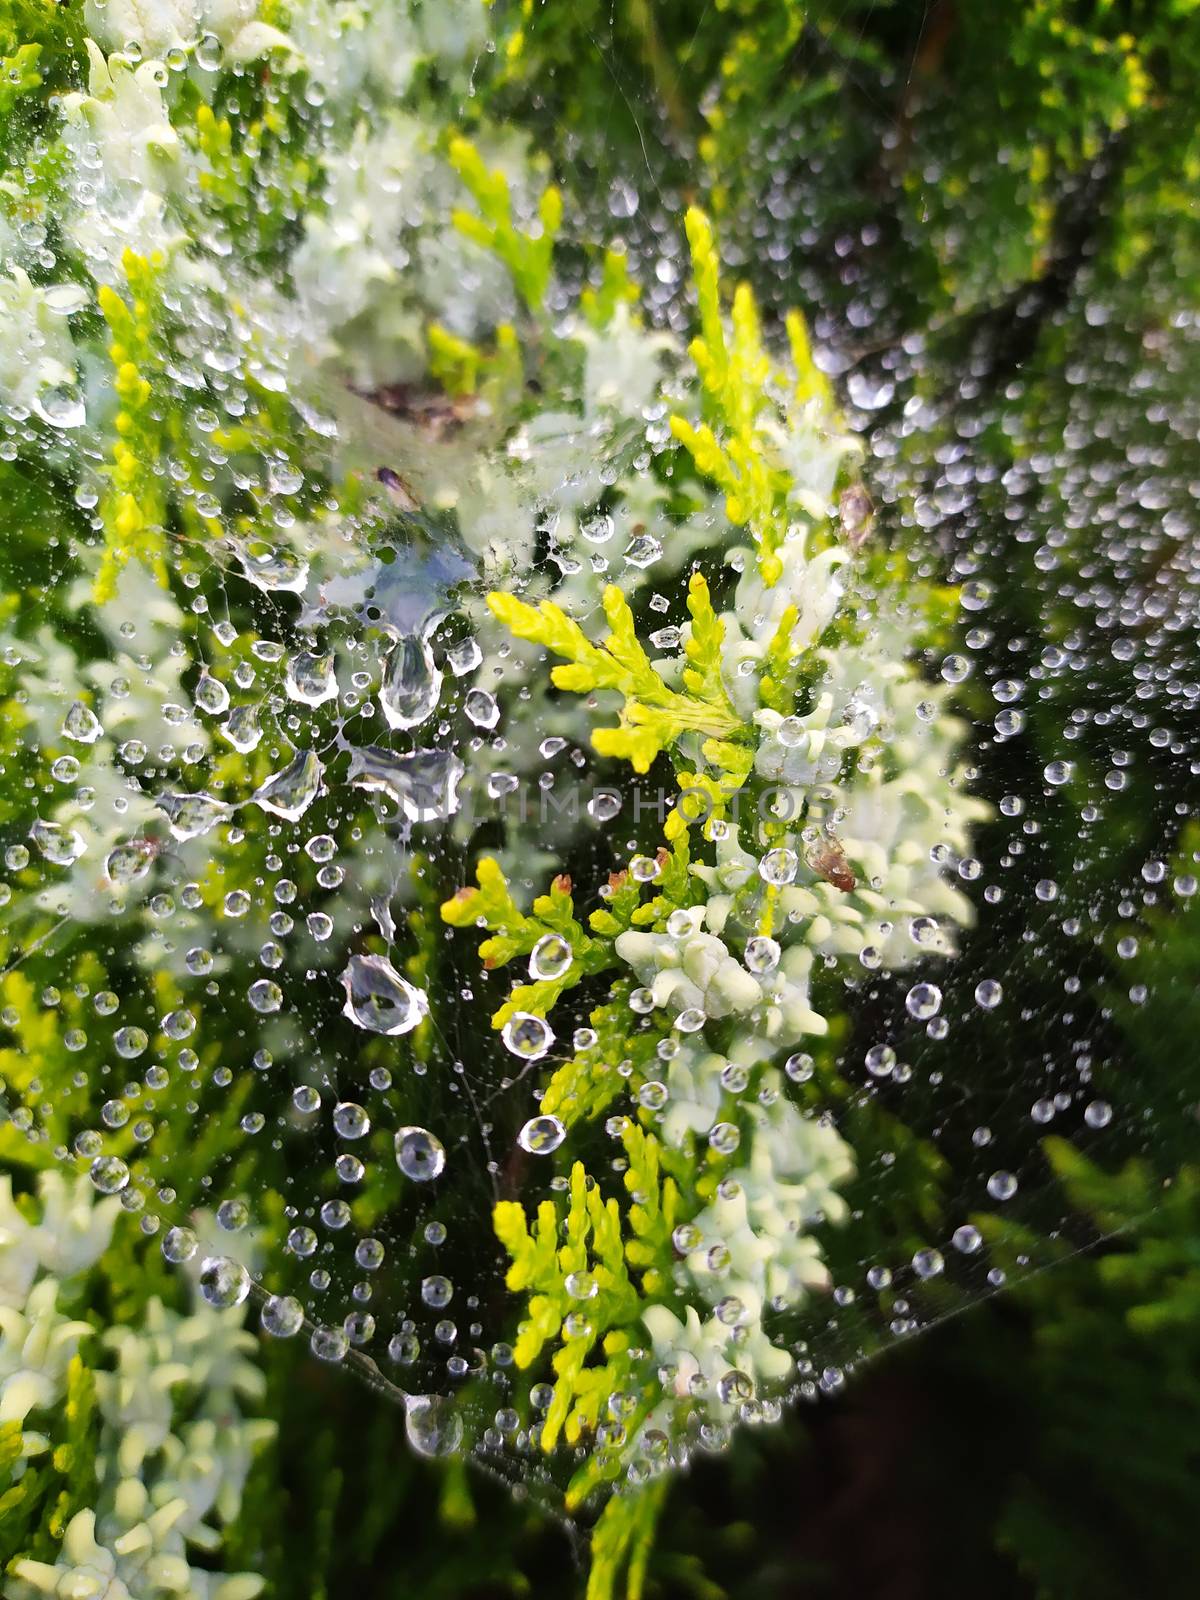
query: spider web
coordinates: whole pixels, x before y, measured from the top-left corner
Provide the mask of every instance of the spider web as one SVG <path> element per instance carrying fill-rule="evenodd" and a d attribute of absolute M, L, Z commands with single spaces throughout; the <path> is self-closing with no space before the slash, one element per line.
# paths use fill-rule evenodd
<path fill-rule="evenodd" d="M 578 709 L 534 690 L 484 610 L 481 563 L 438 507 L 481 451 L 474 419 L 413 414 L 412 397 L 364 399 L 325 379 L 290 397 L 313 481 L 357 464 L 370 488 L 355 512 L 324 515 L 320 497 L 265 460 L 254 487 L 274 526 L 204 544 L 181 534 L 172 542 L 169 608 L 128 568 L 107 614 L 78 601 L 66 660 L 30 616 L 9 623 L 7 656 L 29 718 L 21 743 L 39 791 L 31 807 L 18 769 L 6 793 L 11 957 L 48 1014 L 70 1011 L 82 1082 L 49 1105 L 37 1079 L 7 1086 L 14 1130 L 123 1194 L 171 1259 L 199 1270 L 214 1304 L 254 1297 L 268 1331 L 297 1334 L 407 1408 L 413 1445 L 432 1454 L 463 1448 L 549 1503 L 571 1459 L 540 1462 L 511 1348 L 519 1312 L 489 1220 L 495 1200 L 561 1192 L 576 1145 L 541 1156 L 521 1144 L 542 1084 L 598 996 L 587 990 L 553 1017 L 558 1046 L 542 1059 L 515 1061 L 488 1024 L 509 980 L 481 969 L 475 937 L 445 930 L 437 914 L 486 850 L 502 855 L 524 900 L 569 870 L 581 912 L 597 909 L 608 873 L 655 849 L 659 808 L 609 817 L 589 800 L 625 782 L 592 753 Z M 861 1363 L 1103 1237 L 1104 1227 L 1072 1205 L 1046 1160 L 1048 1135 L 1110 1169 L 1134 1155 L 1166 1182 L 1194 1124 L 1195 1085 L 1186 1062 L 1164 1063 L 1148 1042 L 1183 999 L 1168 951 L 1192 911 L 1197 728 L 1194 324 L 1148 329 L 1135 303 L 1099 298 L 1082 271 L 1049 315 L 1063 343 L 1059 369 L 1036 396 L 1009 375 L 961 376 L 933 344 L 888 336 L 886 306 L 852 324 L 814 295 L 820 352 L 864 444 L 878 541 L 907 549 L 914 574 L 959 588 L 943 647 L 917 662 L 928 682 L 954 685 L 970 791 L 990 806 L 968 852 L 937 863 L 974 911 L 954 954 L 925 953 L 826 963 L 813 994 L 840 1026 L 788 1091 L 854 1149 L 844 1222 L 814 1225 L 833 1278 L 782 1322 L 798 1364 L 789 1397 L 835 1393 Z M 677 208 L 619 64 L 598 44 L 615 96 L 637 121 L 644 171 L 585 199 L 580 235 L 602 228 L 628 245 L 662 326 L 688 322 Z M 25 591 L 29 546 L 43 540 L 46 591 L 75 584 L 88 562 L 95 498 L 33 453 L 41 436 L 27 417 L 8 426 L 29 467 L 29 537 L 7 555 L 6 593 Z M 569 442 L 595 452 L 599 486 L 590 501 L 565 480 L 526 506 L 534 583 L 557 592 L 555 514 L 609 515 L 603 479 L 663 442 L 655 414 L 635 433 Z M 657 627 L 684 621 L 670 538 L 644 575 Z M 63 742 L 76 683 L 113 710 Z M 788 277 L 795 206 L 789 206 L 763 253 Z M 254 765 L 255 784 L 227 802 L 232 751 Z M 382 1018 L 355 994 L 378 979 L 390 1008 Z M 602 1171 L 605 1133 L 582 1137 Z M 429 997 L 421 1021 L 406 983 Z"/>

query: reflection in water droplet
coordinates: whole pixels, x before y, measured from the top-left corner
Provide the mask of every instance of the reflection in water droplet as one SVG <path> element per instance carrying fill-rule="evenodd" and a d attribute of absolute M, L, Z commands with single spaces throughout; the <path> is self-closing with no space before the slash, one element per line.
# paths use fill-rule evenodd
<path fill-rule="evenodd" d="M 940 989 L 932 983 L 923 982 L 914 985 L 908 992 L 906 999 L 906 1008 L 911 1016 L 919 1020 L 927 1020 L 937 1015 L 942 1003 L 942 994 Z"/>
<path fill-rule="evenodd" d="M 223 737 L 239 752 L 248 753 L 256 748 L 261 740 L 262 732 L 258 722 L 257 706 L 252 705 L 234 707 L 219 729 Z"/>
<path fill-rule="evenodd" d="M 945 1262 L 943 1256 L 938 1250 L 929 1248 L 917 1251 L 912 1258 L 913 1268 L 919 1277 L 926 1279 L 940 1275 L 944 1271 Z"/>
<path fill-rule="evenodd" d="M 335 1105 L 333 1116 L 334 1127 L 340 1136 L 349 1140 L 362 1139 L 370 1130 L 370 1117 L 363 1107 L 354 1102 L 344 1101 Z"/>
<path fill-rule="evenodd" d="M 29 835 L 47 861 L 55 865 L 70 866 L 84 854 L 86 847 L 82 836 L 77 832 L 56 823 L 39 820 L 32 825 Z"/>
<path fill-rule="evenodd" d="M 253 982 L 248 991 L 248 999 L 253 1009 L 260 1014 L 272 1014 L 279 1011 L 283 1000 L 282 989 L 275 983 L 267 978 Z"/>
<path fill-rule="evenodd" d="M 543 1018 L 526 1012 L 516 1012 L 504 1025 L 501 1037 L 507 1049 L 524 1060 L 533 1061 L 544 1057 L 554 1043 L 555 1035 Z"/>
<path fill-rule="evenodd" d="M 182 1226 L 176 1226 L 167 1230 L 163 1238 L 161 1247 L 164 1258 L 174 1264 L 186 1262 L 194 1256 L 198 1248 L 198 1237 L 192 1229 Z"/>
<path fill-rule="evenodd" d="M 299 750 L 287 766 L 269 777 L 254 795 L 254 801 L 264 810 L 289 821 L 296 821 L 306 812 L 321 790 L 324 769 L 318 757 L 311 751 Z"/>
<path fill-rule="evenodd" d="M 74 385 L 64 384 L 43 389 L 33 401 L 33 409 L 42 420 L 58 429 L 69 430 L 83 426 L 87 420 L 85 405 L 79 390 Z"/>
<path fill-rule="evenodd" d="M 322 656 L 307 652 L 299 652 L 289 661 L 285 682 L 286 691 L 290 699 L 314 707 L 337 698 L 338 687 L 332 654 Z"/>
<path fill-rule="evenodd" d="M 396 1161 L 401 1173 L 418 1182 L 428 1181 L 438 1177 L 444 1168 L 446 1158 L 444 1148 L 440 1140 L 426 1129 L 415 1126 L 405 1126 L 396 1131 L 394 1140 Z"/>
<path fill-rule="evenodd" d="M 387 658 L 379 698 L 380 708 L 389 726 L 394 729 L 409 730 L 419 726 L 428 720 L 437 706 L 441 691 L 442 675 L 435 665 L 432 647 L 424 638 L 409 634 L 401 637 Z"/>
<path fill-rule="evenodd" d="M 518 1135 L 518 1142 L 521 1148 L 532 1154 L 543 1155 L 551 1153 L 561 1145 L 566 1135 L 566 1130 L 563 1124 L 555 1115 L 540 1115 L 531 1119 L 523 1126 Z"/>
<path fill-rule="evenodd" d="M 409 822 L 421 823 L 447 819 L 456 813 L 460 803 L 456 788 L 465 770 L 458 757 L 447 751 L 421 750 L 397 754 L 378 746 L 350 747 L 349 783 L 361 788 L 383 792 L 395 801 Z"/>
<path fill-rule="evenodd" d="M 75 701 L 70 708 L 64 720 L 62 730 L 64 735 L 80 743 L 92 744 L 103 734 L 104 730 L 100 722 L 93 712 L 82 701 Z"/>
<path fill-rule="evenodd" d="M 218 823 L 232 816 L 234 808 L 206 793 L 182 794 L 168 792 L 159 795 L 155 803 L 167 817 L 170 833 L 177 841 L 186 841 L 208 833 Z"/>
<path fill-rule="evenodd" d="M 456 677 L 464 676 L 476 669 L 482 661 L 482 653 L 478 644 L 474 637 L 450 648 L 447 654 L 447 661 Z"/>
<path fill-rule="evenodd" d="M 158 853 L 156 845 L 150 839 L 136 839 L 117 846 L 110 852 L 105 861 L 105 875 L 114 886 L 129 884 L 147 875 Z"/>
<path fill-rule="evenodd" d="M 475 688 L 468 692 L 464 702 L 464 710 L 470 721 L 482 729 L 489 730 L 495 727 L 499 719 L 499 706 L 494 696 L 486 690 Z"/>
<path fill-rule="evenodd" d="M 250 1282 L 249 1275 L 244 1266 L 230 1257 L 215 1255 L 204 1258 L 201 1266 L 199 1280 L 202 1295 L 209 1304 L 218 1309 L 227 1309 L 241 1304 L 249 1294 Z"/>
<path fill-rule="evenodd" d="M 304 1315 L 302 1304 L 295 1297 L 273 1295 L 263 1303 L 260 1317 L 261 1325 L 265 1332 L 275 1337 L 285 1338 L 294 1336 L 303 1327 Z"/>
<path fill-rule="evenodd" d="M 365 1030 L 387 1035 L 405 1034 L 415 1028 L 428 1013 L 428 1000 L 426 994 L 403 978 L 384 957 L 376 955 L 353 955 L 340 978 L 347 996 L 342 1014 Z"/>
<path fill-rule="evenodd" d="M 987 1189 L 992 1198 L 1001 1201 L 1006 1201 L 1016 1194 L 1018 1187 L 1018 1181 L 1015 1175 L 1006 1171 L 997 1171 L 990 1176 L 987 1183 Z"/>
<path fill-rule="evenodd" d="M 118 1193 L 126 1187 L 129 1181 L 129 1171 L 127 1165 L 118 1156 L 101 1156 L 95 1157 L 89 1169 L 89 1175 L 94 1186 L 103 1194 L 111 1194 Z"/>
<path fill-rule="evenodd" d="M 210 714 L 217 715 L 223 714 L 230 704 L 229 692 L 221 681 L 205 671 L 201 676 L 196 686 L 193 697 L 197 707 Z"/>
<path fill-rule="evenodd" d="M 528 968 L 530 976 L 536 981 L 550 981 L 563 976 L 570 968 L 573 959 L 571 947 L 567 940 L 559 934 L 549 933 L 539 939 L 530 954 Z"/>
<path fill-rule="evenodd" d="M 302 561 L 289 551 L 258 543 L 234 545 L 246 575 L 254 586 L 265 592 L 276 591 L 302 593 L 307 584 L 309 567 L 307 562 Z"/>
<path fill-rule="evenodd" d="M 407 1396 L 406 1405 L 406 1434 L 410 1445 L 419 1454 L 431 1457 L 444 1457 L 454 1454 L 460 1447 L 463 1436 L 462 1418 L 451 1399 L 437 1396 Z"/>

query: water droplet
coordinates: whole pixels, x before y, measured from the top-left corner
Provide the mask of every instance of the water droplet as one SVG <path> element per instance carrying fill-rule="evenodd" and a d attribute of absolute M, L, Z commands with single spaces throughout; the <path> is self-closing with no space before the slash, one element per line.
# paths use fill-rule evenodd
<path fill-rule="evenodd" d="M 93 744 L 104 732 L 103 726 L 93 712 L 82 701 L 74 701 L 63 721 L 62 733 L 78 743 Z"/>
<path fill-rule="evenodd" d="M 169 830 L 173 838 L 182 842 L 204 835 L 220 822 L 229 818 L 233 813 L 232 807 L 204 792 L 193 794 L 162 793 L 155 803 L 168 819 Z"/>
<path fill-rule="evenodd" d="M 122 886 L 138 880 L 146 876 L 158 854 L 158 850 L 154 842 L 148 839 L 136 839 L 114 847 L 105 860 L 105 875 L 114 886 Z"/>
<path fill-rule="evenodd" d="M 288 697 L 294 701 L 313 707 L 338 698 L 338 688 L 333 654 L 319 655 L 308 652 L 299 652 L 289 662 L 285 679 L 285 686 Z"/>
<path fill-rule="evenodd" d="M 228 1309 L 241 1304 L 247 1297 L 250 1287 L 249 1274 L 243 1265 L 230 1257 L 215 1255 L 204 1259 L 201 1266 L 199 1281 L 202 1295 L 209 1304 L 218 1309 Z"/>
<path fill-rule="evenodd" d="M 890 1076 L 894 1070 L 897 1062 L 895 1051 L 887 1044 L 877 1044 L 869 1048 L 865 1054 L 864 1061 L 868 1071 L 874 1076 L 882 1078 Z"/>
<path fill-rule="evenodd" d="M 798 857 L 794 851 L 786 847 L 777 847 L 768 851 L 760 861 L 758 870 L 760 875 L 767 884 L 774 886 L 786 886 L 794 880 L 799 866 Z"/>
<path fill-rule="evenodd" d="M 46 860 L 55 865 L 70 866 L 85 853 L 86 845 L 81 835 L 76 831 L 56 823 L 39 820 L 32 825 L 29 835 Z"/>
<path fill-rule="evenodd" d="M 193 698 L 197 707 L 212 715 L 221 715 L 226 711 L 230 703 L 229 692 L 223 683 L 205 670 L 198 681 Z"/>
<path fill-rule="evenodd" d="M 550 932 L 539 939 L 530 954 L 528 970 L 531 977 L 536 981 L 551 981 L 564 975 L 570 968 L 573 958 L 570 943 L 560 935 Z"/>
<path fill-rule="evenodd" d="M 89 1175 L 94 1186 L 103 1194 L 115 1194 L 124 1189 L 129 1181 L 129 1171 L 126 1163 L 116 1156 L 96 1156 L 89 1169 Z"/>
<path fill-rule="evenodd" d="M 446 1156 L 444 1147 L 437 1137 L 424 1128 L 416 1126 L 406 1126 L 398 1129 L 394 1137 L 394 1143 L 397 1166 L 406 1177 L 419 1182 L 429 1181 L 438 1177 L 445 1167 Z"/>
<path fill-rule="evenodd" d="M 216 1218 L 219 1227 L 228 1232 L 237 1232 L 246 1228 L 250 1220 L 249 1208 L 243 1200 L 225 1200 L 217 1207 Z"/>
<path fill-rule="evenodd" d="M 177 1265 L 189 1260 L 195 1255 L 198 1248 L 198 1237 L 192 1229 L 182 1226 L 173 1226 L 165 1233 L 161 1245 L 162 1254 L 167 1261 Z"/>
<path fill-rule="evenodd" d="M 299 750 L 288 765 L 269 777 L 253 796 L 254 800 L 263 810 L 289 821 L 296 821 L 306 812 L 321 791 L 324 768 L 318 757 L 311 751 Z"/>
<path fill-rule="evenodd" d="M 220 727 L 220 732 L 233 748 L 241 753 L 249 753 L 257 747 L 263 735 L 259 725 L 257 706 L 246 705 L 234 708 Z"/>
<path fill-rule="evenodd" d="M 745 948 L 745 964 L 748 970 L 757 974 L 770 973 L 778 967 L 782 949 L 777 941 L 767 936 L 755 936 L 748 941 Z"/>
<path fill-rule="evenodd" d="M 284 1338 L 291 1337 L 300 1331 L 304 1322 L 304 1312 L 301 1304 L 295 1297 L 272 1295 L 263 1304 L 260 1316 L 261 1326 L 265 1332 L 275 1337 Z"/>
<path fill-rule="evenodd" d="M 347 996 L 342 1014 L 362 1028 L 380 1034 L 397 1035 L 409 1032 L 429 1013 L 426 993 L 400 976 L 384 957 L 376 955 L 353 955 L 340 978 Z"/>
<path fill-rule="evenodd" d="M 531 1119 L 523 1126 L 518 1135 L 518 1145 L 529 1153 L 537 1155 L 550 1154 L 561 1145 L 566 1135 L 566 1129 L 559 1119 L 552 1115 L 539 1115 Z"/>
<path fill-rule="evenodd" d="M 937 1015 L 942 1003 L 942 993 L 938 987 L 930 983 L 923 982 L 915 985 L 909 990 L 906 999 L 906 1008 L 911 1016 L 919 1020 L 926 1020 Z"/>
<path fill-rule="evenodd" d="M 997 1171 L 990 1176 L 987 1183 L 987 1189 L 992 1198 L 1001 1201 L 1006 1201 L 1010 1199 L 1016 1194 L 1018 1187 L 1018 1180 L 1011 1172 Z"/>
<path fill-rule="evenodd" d="M 527 1061 L 538 1060 L 545 1056 L 555 1041 L 555 1036 L 544 1019 L 526 1012 L 516 1012 L 504 1025 L 501 1036 L 504 1044 L 511 1053 Z"/>
<path fill-rule="evenodd" d="M 59 384 L 42 389 L 32 402 L 33 409 L 42 420 L 55 428 L 68 430 L 83 426 L 87 420 L 85 405 L 79 389 L 74 384 Z"/>
<path fill-rule="evenodd" d="M 389 726 L 394 729 L 407 730 L 420 726 L 432 715 L 440 698 L 442 675 L 435 665 L 432 648 L 426 639 L 409 634 L 401 637 L 392 650 L 386 662 L 379 697 L 380 708 Z"/>
<path fill-rule="evenodd" d="M 123 1059 L 136 1059 L 146 1050 L 149 1040 L 146 1031 L 138 1026 L 131 1025 L 117 1030 L 113 1038 L 114 1048 Z"/>
<path fill-rule="evenodd" d="M 659 560 L 663 553 L 663 547 L 660 541 L 649 533 L 642 533 L 631 540 L 623 553 L 626 561 L 632 566 L 643 569 L 647 568 Z"/>
<path fill-rule="evenodd" d="M 337 1363 L 344 1359 L 349 1349 L 349 1337 L 343 1328 L 324 1326 L 318 1326 L 313 1329 L 310 1339 L 310 1349 L 313 1355 L 326 1362 Z"/>
<path fill-rule="evenodd" d="M 383 792 L 396 802 L 406 817 L 415 824 L 446 819 L 457 813 L 459 805 L 457 786 L 465 769 L 458 757 L 445 750 L 423 750 L 396 754 L 377 745 L 350 748 L 351 762 L 348 777 L 350 783 L 365 790 Z"/>
<path fill-rule="evenodd" d="M 463 1436 L 463 1424 L 461 1416 L 449 1398 L 427 1395 L 407 1396 L 405 1414 L 406 1435 L 411 1448 L 421 1455 L 429 1457 L 444 1457 L 452 1455 L 460 1448 Z"/>
<path fill-rule="evenodd" d="M 334 1127 L 340 1136 L 349 1140 L 362 1139 L 370 1130 L 370 1117 L 362 1106 L 355 1103 L 346 1101 L 335 1105 L 333 1116 Z"/>
<path fill-rule="evenodd" d="M 936 1249 L 928 1248 L 917 1251 L 912 1258 L 912 1264 L 915 1271 L 920 1278 L 927 1279 L 940 1275 L 944 1268 L 944 1259 L 941 1253 Z"/>
<path fill-rule="evenodd" d="M 476 640 L 472 637 L 450 648 L 447 653 L 446 659 L 455 677 L 462 677 L 476 670 L 482 661 L 482 653 Z"/>
<path fill-rule="evenodd" d="M 249 1003 L 256 1012 L 263 1015 L 268 1015 L 279 1011 L 283 1001 L 283 992 L 277 983 L 267 979 L 260 979 L 251 984 L 248 991 Z"/>
<path fill-rule="evenodd" d="M 286 550 L 259 543 L 235 544 L 235 549 L 247 577 L 254 586 L 264 592 L 289 592 L 302 593 L 307 585 L 309 568 L 307 563 Z"/>
<path fill-rule="evenodd" d="M 499 707 L 495 698 L 490 692 L 476 687 L 467 693 L 464 703 L 464 710 L 470 721 L 478 727 L 489 730 L 495 727 L 499 719 Z"/>

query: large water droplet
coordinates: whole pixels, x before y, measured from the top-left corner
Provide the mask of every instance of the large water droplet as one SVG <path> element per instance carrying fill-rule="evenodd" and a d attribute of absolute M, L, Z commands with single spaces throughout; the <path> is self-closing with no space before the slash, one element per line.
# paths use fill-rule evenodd
<path fill-rule="evenodd" d="M 174 839 L 183 842 L 207 833 L 215 826 L 232 815 L 234 808 L 206 793 L 184 794 L 167 792 L 158 796 L 155 803 L 168 819 L 169 831 Z"/>
<path fill-rule="evenodd" d="M 539 1115 L 527 1121 L 518 1134 L 518 1142 L 522 1149 L 532 1154 L 543 1155 L 551 1153 L 561 1145 L 566 1135 L 566 1130 L 562 1122 L 554 1115 Z"/>
<path fill-rule="evenodd" d="M 77 742 L 88 744 L 94 743 L 104 732 L 103 726 L 93 712 L 82 701 L 75 701 L 68 711 L 63 723 L 62 731 L 65 736 Z"/>
<path fill-rule="evenodd" d="M 84 854 L 86 847 L 82 836 L 76 831 L 55 823 L 38 819 L 30 829 L 30 837 L 46 859 L 55 865 L 70 866 Z"/>
<path fill-rule="evenodd" d="M 299 750 L 291 762 L 278 772 L 270 776 L 252 797 L 263 810 L 289 821 L 296 821 L 304 814 L 320 792 L 324 769 L 318 757 L 311 751 Z"/>
<path fill-rule="evenodd" d="M 243 1265 L 230 1257 L 215 1255 L 204 1259 L 201 1266 L 199 1281 L 202 1295 L 208 1303 L 218 1309 L 227 1309 L 241 1304 L 249 1294 L 250 1282 L 249 1274 Z"/>
<path fill-rule="evenodd" d="M 235 544 L 235 549 L 246 575 L 255 586 L 265 592 L 279 591 L 301 593 L 307 585 L 309 567 L 307 562 L 301 560 L 289 551 L 255 543 L 250 545 Z"/>
<path fill-rule="evenodd" d="M 167 1230 L 163 1238 L 161 1248 L 164 1259 L 174 1264 L 180 1264 L 192 1258 L 198 1249 L 198 1238 L 193 1230 L 184 1226 L 175 1226 Z"/>
<path fill-rule="evenodd" d="M 67 430 L 83 426 L 87 419 L 84 401 L 78 388 L 71 384 L 60 384 L 43 389 L 32 402 L 33 409 L 42 420 L 55 428 Z"/>
<path fill-rule="evenodd" d="M 217 715 L 224 714 L 230 703 L 229 691 L 221 681 L 206 671 L 201 676 L 196 686 L 193 697 L 197 707 L 210 714 Z"/>
<path fill-rule="evenodd" d="M 126 1187 L 129 1181 L 129 1171 L 127 1165 L 119 1157 L 101 1155 L 94 1159 L 89 1169 L 89 1175 L 93 1184 L 101 1193 L 108 1194 L 118 1193 Z"/>
<path fill-rule="evenodd" d="M 258 722 L 258 708 L 253 705 L 245 705 L 234 708 L 219 729 L 224 738 L 240 753 L 248 753 L 256 748 L 261 740 L 262 732 Z"/>
<path fill-rule="evenodd" d="M 287 671 L 285 685 L 288 696 L 293 700 L 314 707 L 337 698 L 338 690 L 333 654 L 319 655 L 308 652 L 299 652 L 290 660 Z"/>
<path fill-rule="evenodd" d="M 395 1133 L 394 1143 L 397 1166 L 404 1175 L 415 1181 L 428 1181 L 438 1177 L 444 1168 L 446 1159 L 444 1147 L 437 1137 L 424 1128 L 416 1126 L 404 1126 Z"/>
<path fill-rule="evenodd" d="M 463 1424 L 461 1416 L 450 1399 L 442 1396 L 407 1396 L 406 1407 L 406 1434 L 410 1445 L 419 1454 L 432 1457 L 443 1457 L 451 1455 L 459 1449 L 463 1435 Z"/>
<path fill-rule="evenodd" d="M 396 754 L 377 745 L 350 748 L 351 761 L 348 778 L 354 786 L 385 793 L 396 802 L 407 819 L 415 823 L 445 820 L 454 815 L 460 803 L 456 789 L 465 769 L 458 757 L 447 751 L 425 750 Z"/>
<path fill-rule="evenodd" d="M 347 994 L 343 1014 L 360 1027 L 373 1032 L 389 1035 L 409 1033 L 428 1013 L 427 995 L 398 974 L 386 958 L 376 955 L 353 955 L 340 978 Z"/>
<path fill-rule="evenodd" d="M 410 634 L 400 637 L 386 661 L 379 697 L 380 709 L 392 729 L 408 730 L 423 724 L 432 714 L 438 704 L 442 683 L 442 674 L 435 665 L 432 648 L 426 639 Z"/>
<path fill-rule="evenodd" d="M 465 696 L 464 709 L 469 720 L 478 727 L 489 730 L 495 727 L 499 719 L 499 707 L 495 698 L 489 691 L 479 688 L 474 688 Z"/>
<path fill-rule="evenodd" d="M 516 1012 L 503 1026 L 501 1038 L 509 1051 L 528 1062 L 544 1057 L 555 1041 L 555 1035 L 543 1018 L 525 1012 Z"/>
<path fill-rule="evenodd" d="M 295 1297 L 273 1295 L 263 1303 L 260 1320 L 264 1331 L 275 1337 L 285 1338 L 294 1336 L 303 1327 L 304 1315 L 302 1304 Z"/>
<path fill-rule="evenodd" d="M 551 981 L 564 975 L 570 968 L 573 956 L 571 947 L 567 940 L 559 934 L 549 933 L 539 939 L 530 954 L 528 969 L 531 977 L 538 981 Z"/>
<path fill-rule="evenodd" d="M 118 845 L 111 850 L 105 861 L 105 875 L 114 886 L 123 886 L 146 876 L 159 852 L 155 842 L 149 839 L 134 839 Z"/>

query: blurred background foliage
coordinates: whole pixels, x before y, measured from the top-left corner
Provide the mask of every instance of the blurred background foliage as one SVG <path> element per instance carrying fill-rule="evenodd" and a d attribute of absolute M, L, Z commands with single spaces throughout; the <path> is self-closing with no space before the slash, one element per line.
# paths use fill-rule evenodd
<path fill-rule="evenodd" d="M 1112 630 L 1121 596 L 1172 582 L 1170 570 L 1147 570 L 1134 519 L 1124 559 L 1097 577 L 1079 461 L 1107 463 L 1115 476 L 1147 458 L 1161 479 L 1186 482 L 1195 469 L 1197 366 L 1188 317 L 1200 282 L 1200 144 L 1192 92 L 1200 67 L 1200 9 L 1184 0 L 972 5 L 965 1 L 527 0 L 495 8 L 498 67 L 487 101 L 547 152 L 569 197 L 567 230 L 628 240 L 657 270 L 664 317 L 679 291 L 663 222 L 693 197 L 717 210 L 727 254 L 772 309 L 805 304 L 853 399 L 855 380 L 889 399 L 869 407 L 868 439 L 898 438 L 879 476 L 881 537 L 920 523 L 948 561 L 995 554 L 989 626 L 1004 635 L 1013 676 L 1036 676 L 1040 651 Z M 1138 904 L 1151 934 L 1122 968 L 1056 923 L 1030 928 L 1028 895 L 1011 895 L 969 941 L 952 979 L 964 988 L 1020 962 L 1026 1013 L 999 1047 L 1027 1064 L 1061 1044 L 1067 979 L 1076 1032 L 1089 1035 L 1098 1068 L 1136 1079 L 1144 1121 L 1125 1130 L 1122 1166 L 1104 1171 L 1053 1139 L 1044 1148 L 1055 1217 L 1070 1208 L 1058 1263 L 857 1372 L 842 1393 L 736 1445 L 673 1483 L 646 1581 L 648 1596 L 777 1600 L 792 1596 L 895 1600 L 957 1595 L 1103 1600 L 1194 1594 L 1200 1486 L 1200 1179 L 1194 1156 L 1200 1077 L 1200 912 Z M 398 1413 L 367 1388 L 276 1341 L 263 1352 L 279 1437 L 255 1464 L 231 1564 L 257 1568 L 283 1597 L 566 1597 L 582 1592 L 584 1563 L 569 1534 L 489 1478 L 406 1454 Z M 1171 852 L 1171 873 L 1194 873 L 1200 834 L 1178 828 L 1190 798 L 1170 786 L 1165 752 L 1160 782 L 1110 794 L 1089 840 L 1061 823 L 1022 839 L 1048 879 L 1126 880 L 1156 847 Z M 1057 679 L 1020 742 L 979 742 L 980 791 L 1031 793 L 1076 710 L 1121 696 L 1120 664 Z M 1029 1106 L 992 1059 L 997 1035 L 962 1027 L 956 1056 L 975 1101 L 941 1132 L 945 1152 L 978 1123 L 992 1084 L 1004 1084 L 985 1120 L 1025 1122 Z M 151 1240 L 140 1265 L 112 1266 L 116 1317 L 133 1318 L 151 1294 L 180 1295 Z M 28 1031 L 0 1071 L 17 1085 L 63 1058 L 32 1004 Z M 1062 597 L 1048 617 L 1034 566 L 1052 535 Z M 980 841 L 985 872 L 1001 872 L 1015 825 L 1002 818 Z M 212 1148 L 181 1138 L 180 1195 L 212 1166 Z M 1081 571 L 1116 595 L 1110 616 L 1079 605 L 1072 581 Z M 967 450 L 976 469 L 969 495 L 947 499 L 944 467 Z M 998 1258 L 1029 1247 L 1020 1230 L 980 1218 Z M 0 1502 L 4 1550 L 28 1548 L 20 1513 Z M 1081 737 L 1075 751 L 1082 785 L 1105 758 Z M 5 980 L 4 1003 L 20 1012 L 28 998 L 16 973 Z M 926 404 L 922 428 L 903 431 L 904 406 L 916 396 Z M 4 1160 L 28 1160 L 31 1147 L 5 1130 Z M 82 1451 L 54 1457 L 68 1488 Z M 227 1094 L 219 1115 L 236 1120 L 243 1107 Z"/>

